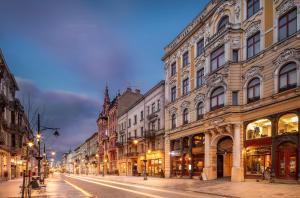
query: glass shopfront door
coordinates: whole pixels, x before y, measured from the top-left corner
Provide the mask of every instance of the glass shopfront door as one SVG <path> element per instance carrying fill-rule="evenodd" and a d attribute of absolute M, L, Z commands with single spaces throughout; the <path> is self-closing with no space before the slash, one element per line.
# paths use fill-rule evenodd
<path fill-rule="evenodd" d="M 277 175 L 279 178 L 288 179 L 296 179 L 297 175 L 297 149 L 295 144 L 290 143 L 286 143 L 278 147 L 277 170 Z"/>

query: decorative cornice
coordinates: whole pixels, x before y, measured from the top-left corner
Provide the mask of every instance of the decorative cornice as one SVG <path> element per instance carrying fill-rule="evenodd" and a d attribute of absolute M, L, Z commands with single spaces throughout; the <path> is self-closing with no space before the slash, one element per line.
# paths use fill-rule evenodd
<path fill-rule="evenodd" d="M 289 49 L 286 49 L 281 53 L 280 54 L 273 62 L 273 64 L 274 64 L 276 68 L 281 65 L 291 60 L 298 60 L 299 58 L 299 54 L 296 49 L 292 48 L 287 48 Z"/>
<path fill-rule="evenodd" d="M 254 77 L 255 76 L 261 76 L 261 73 L 263 69 L 263 66 L 254 66 L 252 67 L 246 71 L 245 75 L 243 75 L 243 77 L 246 81 Z"/>
<path fill-rule="evenodd" d="M 182 113 L 184 109 L 189 108 L 190 102 L 188 101 L 183 101 L 181 105 L 180 105 Z"/>
<path fill-rule="evenodd" d="M 172 115 L 177 113 L 177 108 L 175 107 L 171 107 L 169 110 L 169 115 L 172 116 Z"/>
<path fill-rule="evenodd" d="M 294 6 L 295 8 L 295 4 L 294 0 L 287 0 L 285 1 L 284 1 L 281 3 L 280 4 L 276 9 L 276 12 L 278 16 L 280 16 L 285 13 L 289 10 L 293 8 Z"/>
<path fill-rule="evenodd" d="M 246 35 L 246 37 L 249 37 L 255 33 L 261 30 L 261 21 L 259 20 L 260 21 L 255 21 L 250 24 L 249 27 L 247 27 L 245 31 Z"/>
<path fill-rule="evenodd" d="M 195 105 L 196 107 L 199 102 L 203 102 L 204 104 L 205 99 L 205 95 L 200 93 L 199 95 L 198 93 L 194 99 L 194 100 Z"/>

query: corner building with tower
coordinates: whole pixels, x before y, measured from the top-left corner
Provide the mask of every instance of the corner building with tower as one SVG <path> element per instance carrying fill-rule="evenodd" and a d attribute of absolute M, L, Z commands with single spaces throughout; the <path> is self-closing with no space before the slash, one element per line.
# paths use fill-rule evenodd
<path fill-rule="evenodd" d="M 275 179 L 300 180 L 300 138 L 299 134 L 300 94 L 300 1 L 294 0 L 214 0 L 209 2 L 203 10 L 172 42 L 165 47 L 165 53 L 163 57 L 165 73 L 165 173 L 166 177 L 201 177 L 209 180 L 224 177 L 231 177 L 231 181 L 242 181 L 246 178 L 260 178 L 268 173 Z"/>

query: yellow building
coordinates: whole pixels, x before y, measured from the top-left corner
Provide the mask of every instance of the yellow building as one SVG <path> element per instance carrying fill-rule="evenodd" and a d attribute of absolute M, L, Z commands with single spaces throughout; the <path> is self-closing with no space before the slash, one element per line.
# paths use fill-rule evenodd
<path fill-rule="evenodd" d="M 165 171 L 167 177 L 202 177 L 202 179 L 213 179 L 230 176 L 232 181 L 241 181 L 247 178 L 260 178 L 271 175 L 275 178 L 300 180 L 299 118 L 300 114 L 300 11 L 300 2 L 291 0 L 218 0 L 209 2 L 204 9 L 170 44 L 165 47 L 165 54 L 163 58 L 165 65 L 165 86 L 166 94 L 165 101 L 166 105 L 165 114 Z"/>

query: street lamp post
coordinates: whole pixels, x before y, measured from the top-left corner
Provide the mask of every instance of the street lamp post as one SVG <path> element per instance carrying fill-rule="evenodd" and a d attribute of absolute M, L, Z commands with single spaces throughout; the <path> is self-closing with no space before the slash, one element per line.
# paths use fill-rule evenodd
<path fill-rule="evenodd" d="M 40 115 L 38 112 L 37 126 L 38 124 L 37 131 L 38 129 L 36 137 L 37 138 L 38 146 L 38 156 L 36 158 L 38 161 L 38 175 L 40 180 L 41 178 L 41 161 L 43 158 L 40 153 L 41 153 L 40 142 L 41 144 L 41 132 L 45 130 L 50 130 L 54 131 L 53 135 L 55 136 L 59 136 L 59 134 L 58 129 L 60 128 L 43 127 L 41 129 L 40 119 Z M 45 151 L 45 148 L 44 149 Z"/>
<path fill-rule="evenodd" d="M 29 141 L 26 145 L 26 169 L 27 170 L 23 171 L 23 177 L 22 194 L 22 198 L 24 198 L 25 194 L 26 193 L 30 198 L 30 192 L 28 188 L 29 183 L 30 183 L 29 179 L 28 168 L 29 164 L 28 166 L 29 160 L 29 150 L 32 146 L 33 148 L 34 143 L 31 141 Z M 27 179 L 27 183 L 26 181 Z M 26 188 L 26 192 L 25 191 Z"/>

